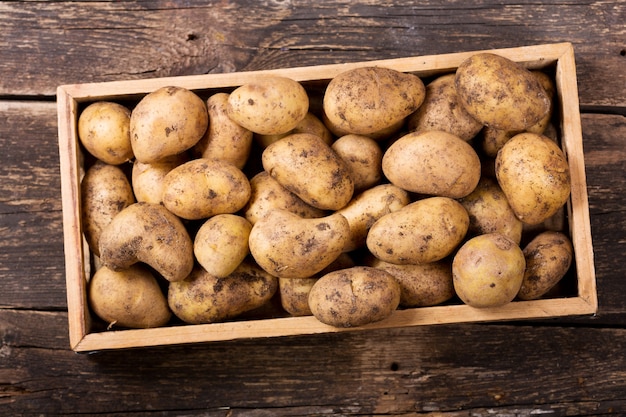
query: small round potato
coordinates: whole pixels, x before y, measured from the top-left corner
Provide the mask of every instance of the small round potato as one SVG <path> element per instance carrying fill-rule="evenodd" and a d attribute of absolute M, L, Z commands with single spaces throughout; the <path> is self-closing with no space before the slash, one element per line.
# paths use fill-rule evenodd
<path fill-rule="evenodd" d="M 184 322 L 191 324 L 196 324 L 220 322 L 240 315 L 245 312 L 261 307 L 269 301 L 277 291 L 278 285 L 277 278 L 267 273 L 249 260 L 244 260 L 231 275 L 221 278 L 213 276 L 199 266 L 195 267 L 192 272 L 185 280 L 177 282 L 170 282 L 168 292 L 168 303 L 173 313 Z"/>
<path fill-rule="evenodd" d="M 451 299 L 455 294 L 453 283 L 451 265 L 450 261 L 442 261 L 419 264 L 398 265 L 382 261 L 378 259 L 374 259 L 370 266 L 382 269 L 394 276 L 400 285 L 401 289 L 401 296 L 400 305 L 404 307 L 422 307 L 438 305 Z"/>
<path fill-rule="evenodd" d="M 208 111 L 209 121 L 208 129 L 204 135 L 193 148 L 194 153 L 198 158 L 219 159 L 231 163 L 241 170 L 244 167 L 249 157 L 253 140 L 253 133 L 249 130 L 239 125 L 228 116 L 227 111 L 229 95 L 226 93 L 217 93 L 208 98 L 206 103 Z"/>
<path fill-rule="evenodd" d="M 417 264 L 438 261 L 448 256 L 461 242 L 469 228 L 469 216 L 464 207 L 458 201 L 445 197 L 429 197 L 412 203 L 394 212 L 385 215 L 373 224 L 366 238 L 366 246 L 374 256 L 384 261 L 396 264 Z"/>
<path fill-rule="evenodd" d="M 91 155 L 104 162 L 113 165 L 118 165 L 128 161 L 134 157 L 130 139 L 130 119 L 131 113 L 129 109 L 122 105 L 114 102 L 99 101 L 91 104 L 82 111 L 78 120 L 78 137 L 85 148 Z"/>
<path fill-rule="evenodd" d="M 309 294 L 309 305 L 314 316 L 323 323 L 335 327 L 357 327 L 382 320 L 390 316 L 398 307 L 400 300 L 401 287 L 392 275 L 381 269 L 362 266 L 356 266 L 351 268 L 343 269 L 329 273 L 320 278 L 312 287 Z"/>
<path fill-rule="evenodd" d="M 118 213 L 135 202 L 133 191 L 127 177 L 120 167 L 98 161 L 87 169 L 81 183 L 81 206 L 83 232 L 91 250 L 95 255 L 99 256 L 99 242 L 102 231 Z"/>
<path fill-rule="evenodd" d="M 334 77 L 327 86 L 323 100 L 323 107 L 324 113 L 333 127 L 346 133 L 361 134 L 365 135 L 380 131 L 396 125 L 416 110 L 423 102 L 425 95 L 425 88 L 421 79 L 415 75 L 381 67 L 362 67 L 346 71 Z"/>
<path fill-rule="evenodd" d="M 509 131 L 524 130 L 538 122 L 550 111 L 550 99 L 537 78 L 532 75 L 530 71 L 514 61 L 492 53 L 476 53 L 461 63 L 456 70 L 455 81 L 456 90 L 459 98 L 466 111 L 482 124 L 488 126 Z"/>
<path fill-rule="evenodd" d="M 378 142 L 373 139 L 366 136 L 350 134 L 340 137 L 331 145 L 331 149 L 337 153 L 350 169 L 350 174 L 353 180 L 355 192 L 362 191 L 372 187 L 380 182 L 382 177 L 382 162 L 383 152 Z"/>
<path fill-rule="evenodd" d="M 169 309 L 166 298 L 161 289 L 156 279 L 149 270 L 142 265 L 137 264 L 122 270 L 114 271 L 104 266 L 97 270 L 91 279 L 89 284 L 88 295 L 89 305 L 96 315 L 106 322 L 110 327 L 145 328 L 152 328 L 167 325 L 172 315 Z"/>
<path fill-rule="evenodd" d="M 289 78 L 278 76 L 263 76 L 256 80 L 236 88 L 230 95 L 228 101 L 227 113 L 229 117 L 241 126 L 255 133 L 266 135 L 282 134 L 291 131 L 306 115 L 309 108 L 309 99 L 306 91 L 300 83 Z"/>
<path fill-rule="evenodd" d="M 170 211 L 183 219 L 196 220 L 210 217 L 217 214 L 234 213 L 243 208 L 249 199 L 251 191 L 249 181 L 242 171 L 229 162 L 212 159 L 201 158 L 192 160 L 173 169 L 165 177 L 163 181 L 163 205 Z"/>
<path fill-rule="evenodd" d="M 312 219 L 304 219 L 286 210 L 275 209 L 256 222 L 252 228 L 249 239 L 250 252 L 258 264 L 267 272 L 277 277 L 296 278 L 305 278 L 310 277 L 324 269 L 340 256 L 349 237 L 350 229 L 347 220 L 341 215 L 336 213 L 322 218 Z"/>
<path fill-rule="evenodd" d="M 469 214 L 470 222 L 468 233 L 471 236 L 490 233 L 500 233 L 510 238 L 518 244 L 520 244 L 523 228 L 523 224 L 515 215 L 504 193 L 496 181 L 487 177 L 482 177 L 474 191 L 467 196 L 459 200 Z"/>
<path fill-rule="evenodd" d="M 345 206 L 353 196 L 354 190 L 354 184 L 347 164 L 320 138 L 314 134 L 300 133 L 290 135 L 268 146 L 262 153 L 262 162 L 264 170 L 286 189 L 295 194 L 308 204 L 323 210 L 337 210 Z"/>
<path fill-rule="evenodd" d="M 160 88 L 144 97 L 132 111 L 130 121 L 130 135 L 133 152 L 137 160 L 146 163 L 152 163 L 169 156 L 181 153 L 191 148 L 202 138 L 208 127 L 208 113 L 204 101 L 192 91 L 179 87 L 170 86 Z"/>
<path fill-rule="evenodd" d="M 348 205 L 336 212 L 346 218 L 350 227 L 350 234 L 349 239 L 344 248 L 344 252 L 348 252 L 365 246 L 367 235 L 372 225 L 379 219 L 387 214 L 398 210 L 410 203 L 410 197 L 406 191 L 391 184 L 382 184 L 364 191 L 352 199 Z"/>
<path fill-rule="evenodd" d="M 326 213 L 325 211 L 312 206 L 306 203 L 296 195 L 289 191 L 281 185 L 264 170 L 250 179 L 251 194 L 247 204 L 243 207 L 243 215 L 250 223 L 255 224 L 259 219 L 263 217 L 270 211 L 277 208 L 286 210 L 305 218 L 316 218 L 323 217 Z"/>
<path fill-rule="evenodd" d="M 507 304 L 515 298 L 521 286 L 525 268 L 525 260 L 523 252 L 516 243 L 504 235 L 497 233 L 478 235 L 464 243 L 454 257 L 452 265 L 453 279 L 455 291 L 461 300 L 467 305 L 478 308 L 497 307 Z"/>
<path fill-rule="evenodd" d="M 455 198 L 464 197 L 474 190 L 481 176 L 481 163 L 479 157 L 471 145 L 454 135 L 441 131 L 418 131 L 407 134 L 396 141 L 388 148 L 383 157 L 382 168 L 384 175 L 395 185 L 408 191 L 422 194 Z"/>
<path fill-rule="evenodd" d="M 465 109 L 461 103 L 456 92 L 455 81 L 455 74 L 446 74 L 435 79 L 426 86 L 426 91 L 425 100 L 418 110 L 408 117 L 407 122 L 408 131 L 436 130 L 439 131 L 444 131 L 455 135 L 465 141 L 469 141 L 477 135 L 483 126 L 480 122 L 473 118 Z"/>
<path fill-rule="evenodd" d="M 531 225 L 540 223 L 553 215 L 565 204 L 569 197 L 571 189 L 569 165 L 563 152 L 555 142 L 544 136 L 527 132 L 515 136 L 508 141 L 497 154 L 495 167 L 497 180 L 517 217 L 523 222 Z"/>
<path fill-rule="evenodd" d="M 218 214 L 205 221 L 198 230 L 194 240 L 194 253 L 199 264 L 209 273 L 217 277 L 224 277 L 230 275 L 245 258 L 249 253 L 248 239 L 252 225 L 243 217 L 233 214 Z"/>
<path fill-rule="evenodd" d="M 546 231 L 536 236 L 523 250 L 526 261 L 526 268 L 521 287 L 517 296 L 522 300 L 532 300 L 540 298 L 554 287 L 564 276 L 570 268 L 573 258 L 573 249 L 571 241 L 567 236 L 560 232 Z"/>
<path fill-rule="evenodd" d="M 134 161 L 133 165 L 131 181 L 135 197 L 139 202 L 145 202 L 158 204 L 162 203 L 163 191 L 163 182 L 166 174 L 178 166 L 188 161 L 187 155 L 183 153 L 167 157 L 159 161 L 152 163 L 143 163 L 137 160 Z"/>

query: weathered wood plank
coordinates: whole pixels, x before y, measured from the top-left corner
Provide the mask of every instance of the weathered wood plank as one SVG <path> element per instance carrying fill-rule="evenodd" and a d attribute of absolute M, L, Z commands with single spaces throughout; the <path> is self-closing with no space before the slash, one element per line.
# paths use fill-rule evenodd
<path fill-rule="evenodd" d="M 517 415 L 529 415 L 531 410 L 559 415 L 615 413 L 626 409 L 626 330 L 558 327 L 490 325 L 460 325 L 420 327 L 393 330 L 229 342 L 201 345 L 97 353 L 92 355 L 76 354 L 62 348 L 63 341 L 56 335 L 66 330 L 65 314 L 0 310 L 0 404 L 5 414 L 40 413 L 45 415 L 141 412 L 163 415 L 186 415 L 206 412 L 210 415 L 229 415 L 224 405 L 241 411 L 232 415 L 245 415 L 244 411 L 262 409 L 273 415 L 356 415 L 430 413 L 438 412 L 453 415 L 488 415 L 491 408 L 503 413 L 518 410 Z"/>
<path fill-rule="evenodd" d="M 0 2 L 0 74 L 0 95 L 53 95 L 59 84 L 250 70 L 444 53 L 569 41 L 575 45 L 580 83 L 581 103 L 585 106 L 607 106 L 626 107 L 626 75 L 622 69 L 625 63 L 626 5 L 620 1 L 553 2 L 543 5 L 528 0 L 505 4 L 491 1 L 400 1 L 392 2 L 339 0 L 330 2 L 284 1 L 253 2 L 242 0 L 230 2 L 196 1 L 173 2 L 162 0 L 131 2 Z"/>

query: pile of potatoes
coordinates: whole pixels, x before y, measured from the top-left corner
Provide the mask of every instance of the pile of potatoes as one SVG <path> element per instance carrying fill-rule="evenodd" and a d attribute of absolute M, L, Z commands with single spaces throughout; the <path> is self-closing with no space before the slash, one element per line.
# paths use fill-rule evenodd
<path fill-rule="evenodd" d="M 557 144 L 552 119 L 555 91 L 553 81 L 546 73 L 529 70 L 497 54 L 477 53 L 462 63 L 454 73 L 435 76 L 425 82 L 416 75 L 380 67 L 362 67 L 339 74 L 326 85 L 318 113 L 312 110 L 310 92 L 293 79 L 273 75 L 261 76 L 228 92 L 218 92 L 204 99 L 192 91 L 174 86 L 160 88 L 143 97 L 132 110 L 116 102 L 100 101 L 85 106 L 78 119 L 78 136 L 91 161 L 81 182 L 82 228 L 94 259 L 95 271 L 87 286 L 90 309 L 108 325 L 125 328 L 144 328 L 168 325 L 175 318 L 184 323 L 211 323 L 231 319 L 279 302 L 282 311 L 294 316 L 312 315 L 325 324 L 338 327 L 360 326 L 387 318 L 398 308 L 423 307 L 458 301 L 476 308 L 498 307 L 515 300 L 532 300 L 546 295 L 568 271 L 573 259 L 572 243 L 562 231 L 563 208 L 571 193 L 568 160 Z"/>

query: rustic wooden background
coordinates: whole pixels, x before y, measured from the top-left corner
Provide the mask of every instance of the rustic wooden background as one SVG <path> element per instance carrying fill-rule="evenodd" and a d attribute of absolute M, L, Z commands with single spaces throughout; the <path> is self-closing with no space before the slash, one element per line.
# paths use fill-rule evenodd
<path fill-rule="evenodd" d="M 40 1 L 0 2 L 0 335 L 0 415 L 272 416 L 329 415 L 531 416 L 626 415 L 626 215 L 626 150 L 626 3 L 620 0 L 549 2 L 525 1 L 358 1 L 238 0 L 206 1 Z M 56 87 L 61 84 L 277 68 L 561 42 L 573 42 L 576 56 L 600 309 L 596 316 L 512 323 L 452 325 L 244 341 L 76 355 L 69 349 L 66 304 L 55 97 Z"/>

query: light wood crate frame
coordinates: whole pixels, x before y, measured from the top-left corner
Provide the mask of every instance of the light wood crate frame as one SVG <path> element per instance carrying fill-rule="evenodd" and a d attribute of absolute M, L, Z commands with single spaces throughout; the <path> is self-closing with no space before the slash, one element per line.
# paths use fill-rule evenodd
<path fill-rule="evenodd" d="M 549 318 L 595 314 L 597 310 L 597 295 L 583 150 L 574 50 L 570 42 L 541 45 L 362 62 L 234 73 L 170 77 L 140 80 L 79 84 L 59 86 L 57 90 L 58 125 L 69 331 L 70 347 L 77 352 L 220 341 L 248 338 L 260 338 L 437 324 Z M 99 100 L 115 100 L 136 99 L 163 86 L 174 85 L 196 91 L 236 87 L 265 74 L 281 75 L 300 81 L 329 80 L 341 72 L 361 66 L 381 66 L 426 77 L 454 71 L 463 60 L 478 52 L 493 52 L 520 63 L 531 70 L 554 66 L 562 148 L 568 158 L 571 174 L 571 195 L 567 205 L 568 225 L 574 248 L 577 279 L 577 296 L 530 301 L 515 301 L 498 308 L 477 309 L 464 305 L 447 305 L 396 310 L 388 319 L 365 326 L 352 328 L 337 328 L 326 325 L 311 316 L 246 320 L 197 325 L 180 325 L 149 329 L 92 332 L 90 312 L 87 303 L 87 280 L 90 273 L 90 253 L 83 236 L 80 216 L 81 208 L 80 181 L 83 171 L 77 128 L 79 105 Z"/>

